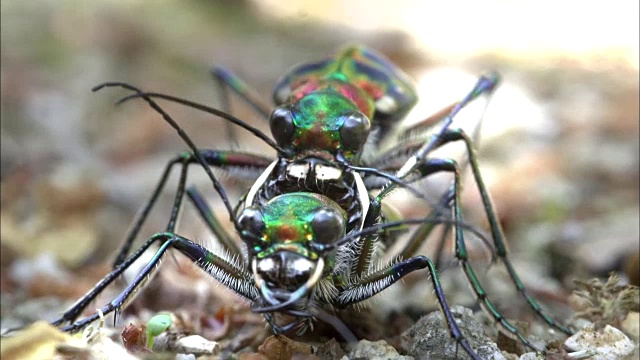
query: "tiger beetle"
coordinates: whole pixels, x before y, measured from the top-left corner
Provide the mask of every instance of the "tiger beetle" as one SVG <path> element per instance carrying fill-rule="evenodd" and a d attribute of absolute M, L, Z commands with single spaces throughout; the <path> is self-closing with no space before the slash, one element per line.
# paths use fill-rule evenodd
<path fill-rule="evenodd" d="M 569 330 L 547 315 L 528 293 L 508 258 L 504 236 L 479 169 L 472 139 L 463 130 L 452 126 L 453 119 L 459 111 L 476 98 L 491 95 L 499 82 L 498 74 L 492 73 L 482 76 L 466 96 L 436 114 L 401 131 L 394 131 L 417 102 L 416 91 L 407 76 L 383 56 L 368 48 L 354 45 L 325 60 L 296 66 L 279 80 L 273 92 L 274 110 L 264 104 L 246 84 L 228 70 L 216 67 L 211 73 L 222 87 L 221 98 L 227 109 L 229 91 L 235 93 L 268 121 L 273 139 L 227 112 L 169 95 L 143 91 L 126 83 L 110 82 L 95 87 L 94 91 L 107 87 L 121 87 L 133 92 L 119 102 L 141 98 L 165 119 L 190 148 L 169 161 L 153 193 L 136 217 L 113 266 L 113 270 L 53 323 L 66 331 L 78 331 L 105 314 L 114 313 L 115 320 L 131 296 L 137 292 L 170 248 L 177 250 L 218 281 L 247 300 L 255 312 L 262 313 L 276 335 L 296 328 L 301 334 L 317 319 L 329 322 L 348 339 L 353 336 L 331 312 L 367 300 L 412 272 L 426 268 L 452 338 L 474 359 L 480 359 L 462 334 L 449 308 L 433 260 L 415 253 L 437 225 L 443 224 L 454 231 L 455 254 L 480 305 L 508 335 L 519 339 L 528 347 L 541 352 L 500 313 L 483 288 L 470 262 L 465 242 L 465 231 L 484 236 L 464 223 L 461 207 L 461 165 L 452 159 L 429 156 L 434 150 L 453 142 L 463 142 L 475 184 L 479 192 L 490 229 L 493 253 L 501 260 L 517 290 L 530 306 L 548 325 L 568 334 Z M 198 148 L 184 131 L 153 99 L 170 101 L 211 113 L 254 134 L 277 152 L 276 159 L 242 152 Z M 175 166 L 180 167 L 180 176 L 169 221 L 165 230 L 150 237 L 134 252 L 130 252 L 133 243 Z M 225 250 L 217 254 L 176 233 L 176 225 L 185 194 Z M 244 246 L 239 245 L 216 217 L 198 190 L 186 186 L 188 170 L 190 164 L 198 164 L 204 169 L 221 199 Z M 84 309 L 153 244 L 160 244 L 151 260 L 122 292 L 93 315 L 77 321 Z M 391 221 L 383 209 L 383 200 L 395 189 L 404 189 L 430 203 L 432 210 L 427 217 Z M 256 180 L 237 205 L 233 207 L 222 185 L 213 173 L 212 167 L 234 174 L 234 170 L 253 171 Z M 431 200 L 417 188 L 417 181 L 439 172 L 452 173 L 454 182 L 439 200 Z M 397 254 L 384 254 L 384 249 L 398 239 L 397 230 L 411 224 L 417 225 Z M 382 150 L 380 143 L 392 139 L 395 143 L 391 150 Z M 383 255 L 395 259 L 384 265 L 377 265 Z M 283 323 L 282 315 L 288 315 L 293 321 Z"/>

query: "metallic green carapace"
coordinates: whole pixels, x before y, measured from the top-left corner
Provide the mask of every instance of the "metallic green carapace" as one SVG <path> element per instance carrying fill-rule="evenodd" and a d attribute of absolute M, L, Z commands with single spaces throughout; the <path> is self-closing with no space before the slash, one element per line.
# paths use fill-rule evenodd
<path fill-rule="evenodd" d="M 359 110 L 356 104 L 339 92 L 340 88 L 332 88 L 333 82 L 327 82 L 324 89 L 317 89 L 303 97 L 293 105 L 293 119 L 295 127 L 292 143 L 296 148 L 310 151 L 327 151 L 330 155 L 329 159 L 333 158 L 336 151 L 343 150 L 343 154 L 348 158 L 356 157 L 356 152 L 345 148 L 344 143 L 347 139 L 343 139 L 340 132 L 345 120 L 354 112 Z"/>
<path fill-rule="evenodd" d="M 298 192 L 275 197 L 260 209 L 264 226 L 264 231 L 262 237 L 263 244 L 259 247 L 263 249 L 256 255 L 258 259 L 268 256 L 278 251 L 290 251 L 311 259 L 316 259 L 318 254 L 312 251 L 308 245 L 309 242 L 317 241 L 319 235 L 314 227 L 314 220 L 320 211 L 333 211 L 344 219 L 346 214 L 337 203 L 322 195 L 311 193 Z M 345 226 L 340 229 L 335 229 L 338 236 L 345 236 Z"/>
<path fill-rule="evenodd" d="M 399 120 L 417 103 L 417 96 L 413 84 L 402 71 L 381 55 L 370 49 L 360 46 L 353 46 L 344 49 L 335 56 L 313 63 L 300 65 L 296 67 L 280 79 L 274 90 L 274 99 L 277 104 L 281 104 L 289 100 L 291 94 L 308 83 L 320 80 L 332 79 L 353 85 L 361 90 L 376 103 L 375 111 L 387 114 L 393 112 L 397 113 L 394 120 Z M 364 114 L 366 109 L 360 109 Z M 357 102 L 360 99 L 353 99 Z"/>
<path fill-rule="evenodd" d="M 378 128 L 384 133 L 396 122 L 402 119 L 417 101 L 416 93 L 411 83 L 403 73 L 380 55 L 363 47 L 348 47 L 336 56 L 316 63 L 301 65 L 293 69 L 280 80 L 274 91 L 274 98 L 277 105 L 286 105 L 291 112 L 294 127 L 292 135 L 283 146 L 290 148 L 297 158 L 311 155 L 331 159 L 339 152 L 349 160 L 357 162 L 371 128 Z M 355 130 L 342 130 L 346 118 L 355 115 L 363 120 L 353 121 Z M 277 124 L 281 130 L 283 125 Z"/>

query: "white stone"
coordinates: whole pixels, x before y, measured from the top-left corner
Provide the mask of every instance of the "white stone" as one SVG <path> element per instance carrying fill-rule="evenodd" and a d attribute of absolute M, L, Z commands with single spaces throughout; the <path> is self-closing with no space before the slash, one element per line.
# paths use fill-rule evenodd
<path fill-rule="evenodd" d="M 539 360 L 544 359 L 544 356 L 542 354 L 539 358 L 538 355 L 536 352 L 529 352 L 521 355 L 518 360 Z"/>
<path fill-rule="evenodd" d="M 196 360 L 196 356 L 193 354 L 182 354 L 178 353 L 177 355 L 176 353 L 176 360 Z"/>
<path fill-rule="evenodd" d="M 210 341 L 198 335 L 192 335 L 186 337 L 180 338 L 177 342 L 177 352 L 185 354 L 189 354 L 202 355 L 206 354 L 209 355 L 213 355 L 217 354 L 221 351 L 221 347 L 218 343 L 214 341 Z"/>
<path fill-rule="evenodd" d="M 564 344 L 566 348 L 578 354 L 568 354 L 570 357 L 579 358 L 584 354 L 593 354 L 590 360 L 615 360 L 632 353 L 635 348 L 635 344 L 621 331 L 611 326 L 607 325 L 605 328 L 597 331 L 592 327 L 587 327 L 567 339 Z"/>

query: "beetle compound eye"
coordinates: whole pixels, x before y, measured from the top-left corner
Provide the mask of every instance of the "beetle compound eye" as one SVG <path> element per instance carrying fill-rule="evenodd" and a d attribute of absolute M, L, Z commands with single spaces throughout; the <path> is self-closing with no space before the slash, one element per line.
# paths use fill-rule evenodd
<path fill-rule="evenodd" d="M 322 209 L 317 212 L 314 217 L 312 223 L 312 227 L 315 237 L 315 242 L 323 244 L 329 244 L 334 242 L 344 235 L 345 229 L 345 220 L 337 211 L 330 209 Z"/>
<path fill-rule="evenodd" d="M 264 222 L 262 218 L 262 214 L 260 211 L 253 208 L 245 208 L 242 212 L 238 218 L 238 223 L 241 229 L 256 237 L 260 237 L 264 229 Z"/>
<path fill-rule="evenodd" d="M 340 130 L 340 134 L 342 139 L 342 143 L 347 150 L 358 150 L 363 146 L 368 137 L 371 125 L 369 119 L 363 114 L 359 112 L 353 112 L 345 117 L 344 122 Z"/>
<path fill-rule="evenodd" d="M 270 128 L 273 136 L 277 143 L 281 146 L 285 146 L 289 145 L 294 132 L 294 125 L 291 111 L 284 107 L 277 107 L 272 113 L 269 120 Z"/>

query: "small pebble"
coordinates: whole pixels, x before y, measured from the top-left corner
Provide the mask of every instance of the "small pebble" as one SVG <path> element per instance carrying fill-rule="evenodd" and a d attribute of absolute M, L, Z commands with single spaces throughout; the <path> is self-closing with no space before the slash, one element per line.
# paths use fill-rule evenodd
<path fill-rule="evenodd" d="M 269 336 L 258 348 L 258 352 L 270 359 L 291 359 L 294 354 L 312 354 L 312 348 L 310 345 L 300 342 L 292 340 L 284 336 Z"/>
<path fill-rule="evenodd" d="M 383 340 L 376 341 L 374 342 L 366 340 L 361 340 L 349 354 L 349 359 L 354 360 L 366 359 L 367 360 L 413 360 L 415 357 L 409 356 L 399 355 L 396 349 L 391 346 Z"/>
<path fill-rule="evenodd" d="M 195 360 L 196 358 L 197 357 L 193 354 L 183 354 L 180 353 L 176 354 L 176 360 Z"/>
<path fill-rule="evenodd" d="M 640 313 L 636 312 L 630 312 L 622 323 L 620 328 L 627 334 L 637 341 L 640 339 Z"/>
<path fill-rule="evenodd" d="M 466 359 L 471 358 L 452 339 L 448 328 L 440 311 L 436 311 L 422 318 L 400 336 L 402 349 L 406 354 L 419 358 L 456 359 Z M 497 346 L 484 332 L 482 325 L 474 318 L 472 310 L 459 306 L 454 306 L 450 309 L 458 326 L 471 347 L 481 359 L 507 360 Z"/>
<path fill-rule="evenodd" d="M 198 335 L 192 335 L 178 339 L 176 348 L 177 352 L 182 353 L 200 355 L 213 355 L 217 354 L 221 351 L 221 347 L 218 343 L 214 341 L 210 341 Z"/>
<path fill-rule="evenodd" d="M 538 356 L 538 354 L 534 352 L 523 353 L 519 358 L 519 360 L 541 360 L 545 359 L 544 355 L 542 355 Z"/>
<path fill-rule="evenodd" d="M 632 353 L 635 347 L 633 341 L 626 336 L 623 332 L 607 324 L 605 328 L 597 331 L 592 327 L 585 328 L 567 339 L 564 344 L 566 348 L 570 350 L 569 357 L 576 358 L 581 358 L 582 353 L 594 355 L 588 359 L 595 360 L 612 360 L 621 358 Z"/>

